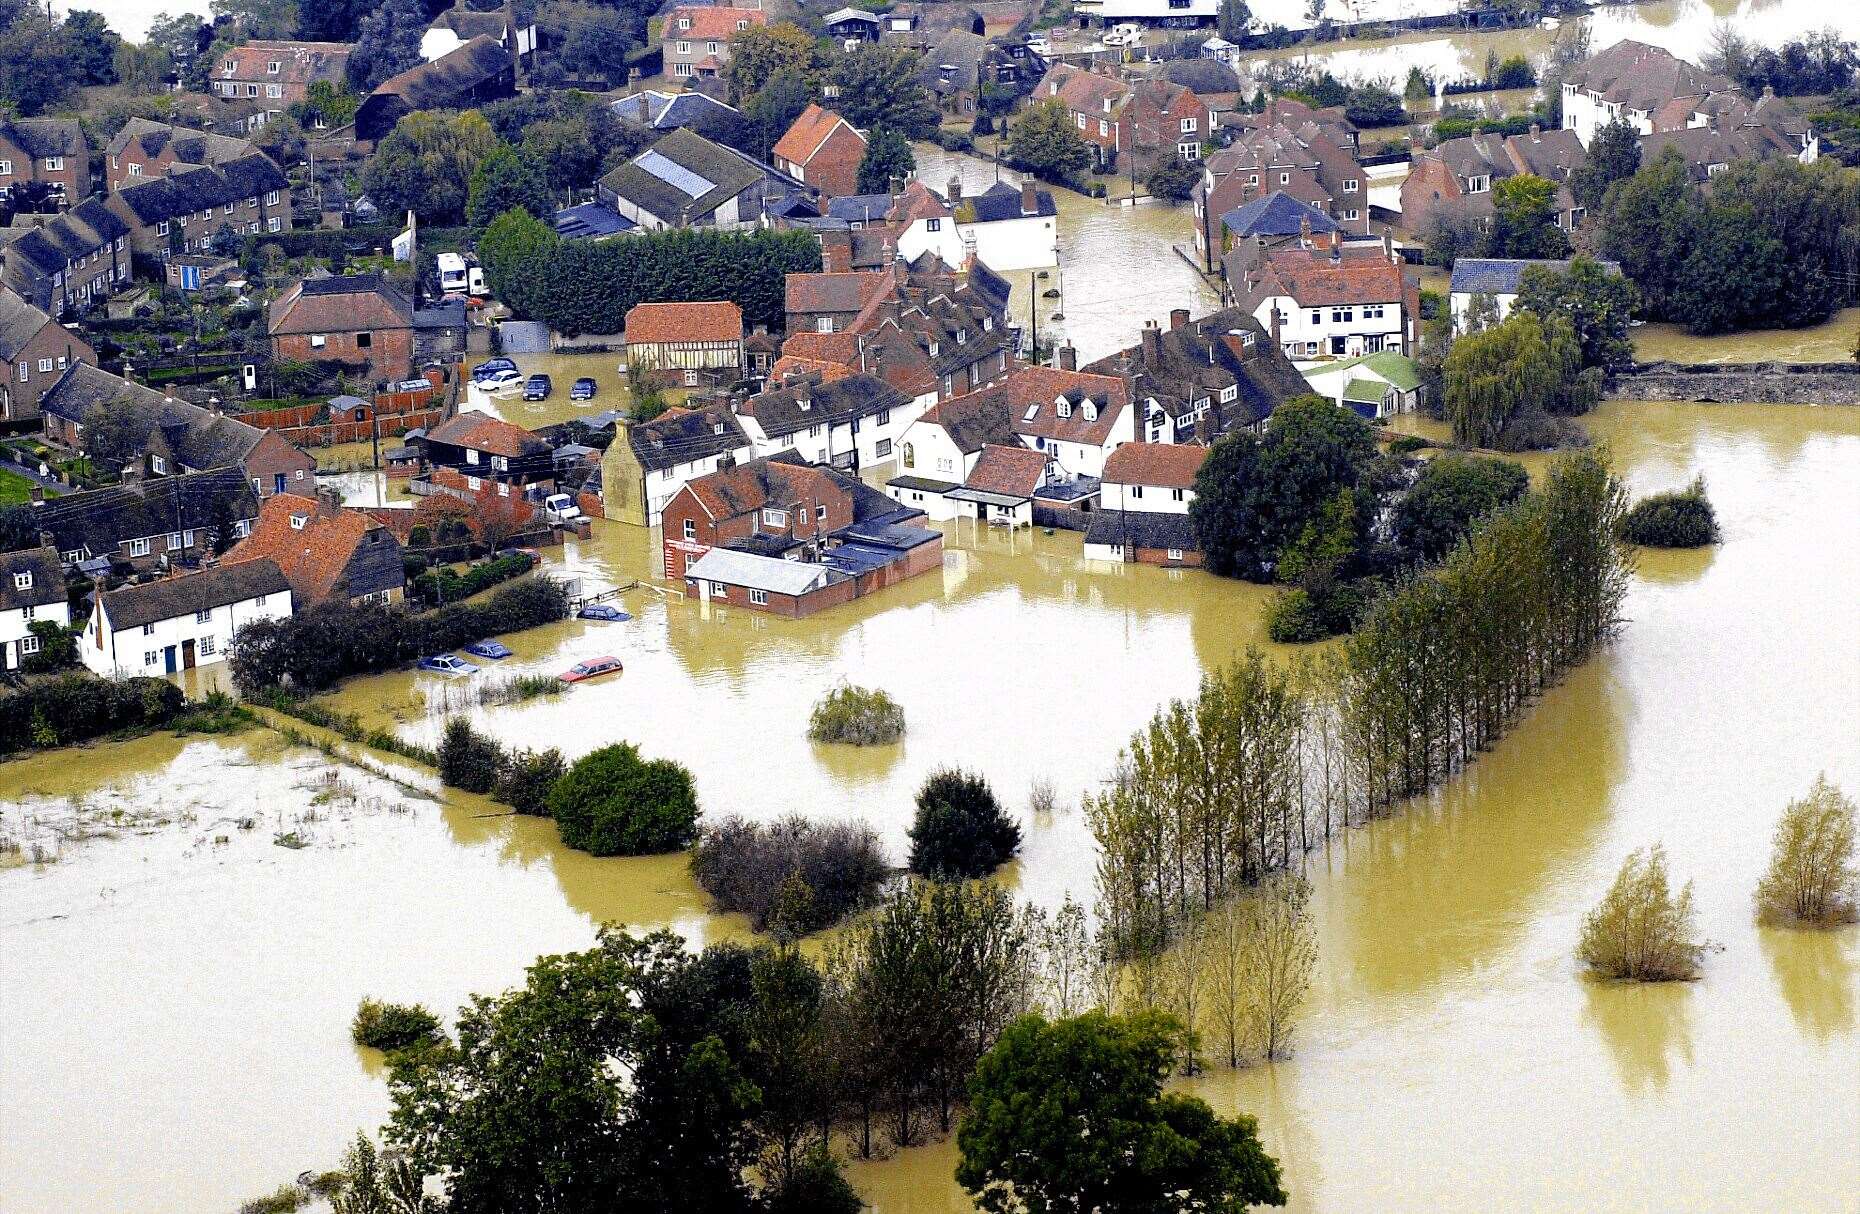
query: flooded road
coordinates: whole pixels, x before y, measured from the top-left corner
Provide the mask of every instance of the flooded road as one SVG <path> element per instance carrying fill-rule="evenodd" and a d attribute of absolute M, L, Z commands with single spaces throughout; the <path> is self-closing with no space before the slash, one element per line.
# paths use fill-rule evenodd
<path fill-rule="evenodd" d="M 1589 420 L 1641 493 L 1706 473 L 1727 537 L 1716 550 L 1643 557 L 1622 639 L 1553 692 L 1505 743 L 1427 805 L 1343 838 L 1312 859 L 1322 960 L 1312 1011 L 1289 1061 L 1194 1082 L 1219 1108 L 1257 1113 L 1299 1210 L 1557 1208 L 1848 1209 L 1859 1186 L 1860 932 L 1817 935 L 1754 928 L 1749 899 L 1776 815 L 1821 770 L 1853 792 L 1860 783 L 1860 410 L 1609 404 Z M 378 1059 L 348 1042 L 348 1019 L 365 993 L 453 1010 L 469 993 L 507 987 L 538 953 L 585 947 L 600 920 L 671 926 L 695 939 L 741 933 L 741 920 L 709 918 L 679 859 L 598 860 L 560 849 L 551 823 L 505 817 L 475 797 L 434 801 L 345 767 L 354 800 L 328 796 L 330 762 L 262 731 L 229 739 L 151 739 L 32 758 L 0 766 L 0 832 L 84 801 L 165 811 L 169 828 L 86 840 L 54 863 L 0 872 L 0 1208 L 25 1214 L 76 1209 L 226 1210 L 304 1169 L 330 1166 L 346 1137 L 387 1114 Z M 559 670 L 583 655 L 620 654 L 627 672 L 558 697 L 476 711 L 507 743 L 580 752 L 623 738 L 691 766 L 706 812 L 862 816 L 901 854 L 913 789 L 930 767 L 953 760 L 985 771 L 1029 832 L 1019 891 L 1042 904 L 1092 891 L 1092 852 L 1076 795 L 1104 776 L 1119 745 L 1163 697 L 1190 693 L 1201 671 L 1259 638 L 1267 591 L 1201 575 L 1085 564 L 1077 537 L 952 532 L 944 572 L 798 623 L 628 592 L 629 624 L 570 623 L 510 637 L 510 670 Z M 1658 840 L 1695 889 L 1704 933 L 1721 944 L 1698 983 L 1654 991 L 1592 987 L 1573 972 L 1576 927 L 1628 849 Z M 885 687 L 904 705 L 911 730 L 898 747 L 850 752 L 804 740 L 807 707 L 840 678 Z M 883 1211 L 964 1210 L 945 1145 L 854 1168 L 855 1183 Z M 351 684 L 335 700 L 423 739 L 436 733 L 424 675 L 396 674 Z M 561 559 L 592 582 L 625 583 L 651 566 L 646 533 L 605 523 Z M 1053 778 L 1067 806 L 1046 821 L 1026 815 L 1026 790 L 1036 777 Z M 271 841 L 286 828 L 306 835 L 301 851 Z"/>

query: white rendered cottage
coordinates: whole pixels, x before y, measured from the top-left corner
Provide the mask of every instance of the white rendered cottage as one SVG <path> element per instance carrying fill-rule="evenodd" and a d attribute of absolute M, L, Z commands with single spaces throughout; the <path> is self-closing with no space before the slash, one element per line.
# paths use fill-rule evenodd
<path fill-rule="evenodd" d="M 236 630 L 255 620 L 292 615 L 291 586 L 277 565 L 266 557 L 96 594 L 90 621 L 80 641 L 80 657 L 86 667 L 103 677 L 160 676 L 225 661 Z"/>

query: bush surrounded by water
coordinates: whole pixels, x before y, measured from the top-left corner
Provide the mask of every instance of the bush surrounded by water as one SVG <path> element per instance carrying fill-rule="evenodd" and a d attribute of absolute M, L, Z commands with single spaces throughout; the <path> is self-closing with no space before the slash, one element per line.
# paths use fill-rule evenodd
<path fill-rule="evenodd" d="M 352 1037 L 359 1044 L 386 1052 L 406 1048 L 424 1042 L 437 1040 L 440 1033 L 440 1020 L 422 1005 L 397 1004 L 364 997 L 359 1004 L 352 1023 Z"/>
<path fill-rule="evenodd" d="M 567 766 L 559 750 L 551 748 L 539 752 L 526 749 L 517 749 L 506 754 L 491 791 L 493 799 L 508 805 L 518 813 L 529 815 L 545 815 L 549 813 L 547 802 L 550 791 L 567 771 Z"/>
<path fill-rule="evenodd" d="M 902 708 L 885 690 L 843 684 L 832 689 L 816 703 L 811 714 L 808 735 L 812 741 L 858 745 L 890 744 L 897 741 L 905 732 L 905 720 Z"/>
<path fill-rule="evenodd" d="M 486 794 L 491 792 L 505 761 L 502 747 L 493 739 L 478 732 L 465 717 L 449 717 L 446 722 L 437 755 L 438 772 L 443 783 L 473 793 Z"/>
<path fill-rule="evenodd" d="M 1689 980 L 1697 977 L 1704 948 L 1695 938 L 1695 919 L 1690 882 L 1675 894 L 1670 890 L 1664 850 L 1657 844 L 1644 853 L 1638 850 L 1628 855 L 1606 897 L 1584 920 L 1577 957 L 1597 976 L 1618 980 L 1641 981 Z"/>
<path fill-rule="evenodd" d="M 700 812 L 690 771 L 671 759 L 644 760 L 631 743 L 617 743 L 593 751 L 575 761 L 549 792 L 548 805 L 566 845 L 598 856 L 660 854 L 682 850 L 693 841 Z"/>
<path fill-rule="evenodd" d="M 957 768 L 943 768 L 931 773 L 917 795 L 915 820 L 909 834 L 911 840 L 910 871 L 935 878 L 972 878 L 984 876 L 1007 861 L 1018 851 L 1022 840 L 1019 826 L 1005 813 L 986 778 Z"/>
<path fill-rule="evenodd" d="M 809 934 L 875 903 L 882 886 L 893 875 L 875 831 L 865 823 L 851 820 L 822 822 L 791 815 L 769 823 L 755 823 L 735 815 L 703 830 L 693 848 L 690 864 L 694 879 L 715 901 L 719 910 L 745 913 L 758 932 L 773 927 L 793 936 Z"/>
<path fill-rule="evenodd" d="M 1626 514 L 1622 523 L 1622 538 L 1639 546 L 1670 548 L 1689 548 L 1709 545 L 1719 541 L 1720 531 L 1701 476 L 1694 479 L 1686 489 L 1650 495 L 1636 503 Z"/>
<path fill-rule="evenodd" d="M 1788 805 L 1774 835 L 1772 860 L 1755 893 L 1759 916 L 1764 922 L 1833 926 L 1860 920 L 1860 875 L 1856 874 L 1856 804 L 1823 776 L 1818 776 L 1807 796 Z"/>

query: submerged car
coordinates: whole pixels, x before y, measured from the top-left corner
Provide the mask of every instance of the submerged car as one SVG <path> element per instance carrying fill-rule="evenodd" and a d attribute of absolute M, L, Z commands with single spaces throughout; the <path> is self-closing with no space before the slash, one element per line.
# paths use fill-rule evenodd
<path fill-rule="evenodd" d="M 607 622 L 623 622 L 631 619 L 629 614 L 607 604 L 591 604 L 581 608 L 577 614 L 579 618 Z"/>
<path fill-rule="evenodd" d="M 478 672 L 479 667 L 452 654 L 443 654 L 422 658 L 418 663 L 419 669 L 455 676 L 471 675 Z"/>
<path fill-rule="evenodd" d="M 573 382 L 570 395 L 571 400 L 578 401 L 591 400 L 596 397 L 598 390 L 598 385 L 596 380 L 590 377 L 580 377 Z"/>
<path fill-rule="evenodd" d="M 502 644 L 494 640 L 487 639 L 472 643 L 464 647 L 464 652 L 474 656 L 488 659 L 499 660 L 512 656 L 512 651 Z"/>
<path fill-rule="evenodd" d="M 487 392 L 500 393 L 515 389 L 523 385 L 524 379 L 521 373 L 514 368 L 509 370 L 494 372 L 482 379 L 474 379 L 474 385 Z"/>
<path fill-rule="evenodd" d="M 471 376 L 474 381 L 479 381 L 493 375 L 508 372 L 514 372 L 518 370 L 516 363 L 511 359 L 503 357 L 490 359 L 473 367 L 471 371 Z"/>
<path fill-rule="evenodd" d="M 539 401 L 547 399 L 552 392 L 553 386 L 551 377 L 546 374 L 538 373 L 530 376 L 524 385 L 522 397 L 524 401 Z"/>
<path fill-rule="evenodd" d="M 571 684 L 608 674 L 620 672 L 624 666 L 618 657 L 609 655 L 583 660 L 558 676 L 562 682 Z"/>

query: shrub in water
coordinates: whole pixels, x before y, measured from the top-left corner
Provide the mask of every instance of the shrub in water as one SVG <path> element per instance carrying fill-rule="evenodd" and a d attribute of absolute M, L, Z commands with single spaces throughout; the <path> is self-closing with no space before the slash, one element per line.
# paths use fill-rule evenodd
<path fill-rule="evenodd" d="M 1627 857 L 1614 883 L 1601 904 L 1584 919 L 1577 957 L 1600 977 L 1638 981 L 1688 980 L 1697 977 L 1703 946 L 1694 940 L 1694 915 L 1690 883 L 1675 895 L 1670 891 L 1663 848 L 1656 845 L 1646 854 L 1636 850 Z"/>
<path fill-rule="evenodd" d="M 679 851 L 690 844 L 695 834 L 699 808 L 689 771 L 673 760 L 642 760 L 633 744 L 620 743 L 598 749 L 578 759 L 552 788 L 547 801 L 566 845 L 598 855 L 640 855 Z"/>
<path fill-rule="evenodd" d="M 490 793 L 495 785 L 504 762 L 503 751 L 496 741 L 477 732 L 465 717 L 448 718 L 437 754 L 439 774 L 443 783 L 473 793 Z"/>
<path fill-rule="evenodd" d="M 360 1003 L 352 1023 L 352 1037 L 359 1044 L 384 1051 L 391 1051 L 438 1039 L 440 1026 L 438 1018 L 421 1005 L 405 1005 L 364 998 Z"/>
<path fill-rule="evenodd" d="M 1308 592 L 1301 588 L 1293 588 L 1280 594 L 1271 607 L 1268 618 L 1268 635 L 1273 642 L 1288 644 L 1313 642 L 1331 635 L 1320 612 Z"/>
<path fill-rule="evenodd" d="M 1021 828 L 1006 815 L 985 777 L 948 767 L 931 773 L 918 793 L 915 821 L 909 835 L 911 840 L 910 869 L 915 873 L 938 878 L 972 878 L 987 874 L 1016 854 L 1021 842 Z"/>
<path fill-rule="evenodd" d="M 1714 511 L 1707 497 L 1703 477 L 1698 477 L 1685 490 L 1652 495 L 1637 502 L 1622 520 L 1622 536 L 1629 542 L 1640 546 L 1675 548 L 1699 547 L 1715 543 L 1720 537 Z"/>
<path fill-rule="evenodd" d="M 1831 926 L 1860 919 L 1860 877 L 1856 877 L 1856 805 L 1823 776 L 1818 777 L 1806 798 L 1790 803 L 1776 829 L 1771 865 L 1755 891 L 1759 915 L 1767 922 Z"/>
<path fill-rule="evenodd" d="M 858 745 L 887 744 L 897 741 L 906 730 L 903 709 L 883 690 L 841 685 L 828 692 L 814 707 L 810 720 L 809 738 L 818 742 L 834 742 Z"/>
<path fill-rule="evenodd" d="M 762 825 L 734 816 L 702 831 L 691 855 L 693 877 L 713 898 L 720 910 L 746 913 L 757 931 L 773 925 L 796 936 L 811 933 L 872 904 L 891 872 L 875 832 L 867 824 L 852 821 L 816 822 L 795 815 Z M 802 899 L 785 896 L 783 886 L 793 877 L 806 889 Z"/>
<path fill-rule="evenodd" d="M 565 773 L 567 766 L 559 750 L 552 748 L 539 752 L 522 749 L 509 753 L 497 777 L 491 794 L 495 800 L 511 806 L 516 812 L 531 815 L 545 815 L 549 813 L 547 801 L 550 790 Z"/>

